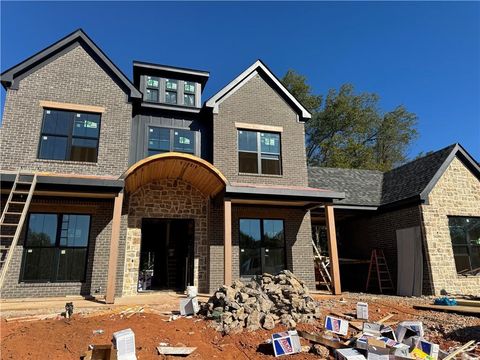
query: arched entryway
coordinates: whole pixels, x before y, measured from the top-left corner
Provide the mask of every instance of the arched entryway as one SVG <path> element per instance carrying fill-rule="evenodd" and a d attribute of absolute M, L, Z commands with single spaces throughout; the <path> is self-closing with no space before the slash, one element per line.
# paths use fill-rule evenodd
<path fill-rule="evenodd" d="M 200 291 L 208 291 L 208 238 L 210 201 L 223 192 L 228 182 L 221 172 L 208 162 L 192 155 L 177 153 L 166 153 L 152 156 L 142 160 L 131 166 L 124 175 L 126 200 L 128 208 L 128 218 L 123 289 L 123 296 L 136 294 L 140 286 L 142 290 L 149 288 L 165 288 L 178 289 L 188 284 L 198 286 Z"/>

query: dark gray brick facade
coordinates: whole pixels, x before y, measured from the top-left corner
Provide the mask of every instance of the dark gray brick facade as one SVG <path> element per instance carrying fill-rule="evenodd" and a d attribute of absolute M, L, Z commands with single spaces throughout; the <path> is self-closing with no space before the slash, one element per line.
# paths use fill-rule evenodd
<path fill-rule="evenodd" d="M 292 108 L 260 75 L 256 75 L 219 105 L 219 113 L 214 115 L 213 123 L 214 135 L 214 150 L 213 163 L 227 178 L 231 182 L 273 185 L 308 186 L 305 145 L 304 123 L 297 121 L 297 115 Z M 250 175 L 239 175 L 237 133 L 235 122 L 284 127 L 281 136 L 282 176 Z"/>
<path fill-rule="evenodd" d="M 78 46 L 69 52 L 42 67 L 20 81 L 19 90 L 8 89 L 5 104 L 0 135 L 0 169 L 14 169 L 21 168 L 31 170 L 66 173 L 120 176 L 128 167 L 128 157 L 132 116 L 131 104 L 127 102 L 127 95 L 117 84 L 85 50 L 82 46 Z M 46 160 L 37 159 L 43 113 L 43 109 L 40 105 L 41 100 L 103 107 L 106 109 L 101 118 L 98 159 L 97 163 Z"/>

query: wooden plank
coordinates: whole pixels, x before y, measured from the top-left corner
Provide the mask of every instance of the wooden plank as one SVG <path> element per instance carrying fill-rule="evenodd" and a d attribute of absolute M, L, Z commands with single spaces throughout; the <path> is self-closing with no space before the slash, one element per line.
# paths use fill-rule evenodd
<path fill-rule="evenodd" d="M 330 262 L 330 271 L 332 279 L 333 291 L 334 294 L 337 295 L 341 294 L 341 286 L 339 266 L 339 262 L 337 246 L 336 234 L 334 214 L 333 204 L 325 204 L 325 209 L 327 230 L 328 246 Z"/>
<path fill-rule="evenodd" d="M 454 299 L 457 301 L 457 305 L 462 306 L 480 307 L 480 301 L 476 300 L 458 299 Z"/>
<path fill-rule="evenodd" d="M 462 346 L 458 349 L 447 355 L 443 360 L 447 360 L 454 359 L 456 355 L 457 355 L 465 350 L 475 343 L 475 342 L 473 339 Z"/>
<path fill-rule="evenodd" d="M 65 110 L 78 111 L 82 111 L 98 113 L 104 113 L 106 109 L 104 107 L 88 105 L 70 103 L 66 103 L 50 101 L 40 100 L 39 102 L 41 107 L 46 108 L 61 109 Z"/>
<path fill-rule="evenodd" d="M 379 324 L 382 324 L 388 320 L 393 317 L 393 314 L 388 314 L 388 315 L 376 322 Z"/>
<path fill-rule="evenodd" d="M 283 127 L 281 126 L 264 125 L 258 124 L 247 123 L 239 122 L 235 122 L 235 126 L 236 128 L 261 131 L 274 132 L 283 132 Z"/>
<path fill-rule="evenodd" d="M 160 355 L 176 355 L 185 356 L 189 355 L 194 352 L 197 348 L 198 347 L 175 347 L 163 346 L 159 346 L 158 345 L 157 350 Z"/>
<path fill-rule="evenodd" d="M 333 341 L 325 338 L 320 335 L 315 334 L 304 331 L 297 330 L 299 336 L 306 339 L 316 343 L 318 343 L 331 348 L 337 349 L 346 347 L 344 343 L 340 342 Z"/>
<path fill-rule="evenodd" d="M 225 199 L 224 202 L 224 285 L 231 285 L 232 281 L 232 222 L 231 199 Z"/>
<path fill-rule="evenodd" d="M 110 243 L 109 258 L 108 269 L 107 286 L 105 300 L 106 304 L 113 304 L 115 297 L 115 289 L 116 275 L 118 256 L 118 247 L 120 235 L 120 230 L 121 220 L 123 201 L 123 192 L 120 192 L 115 199 L 114 204 L 114 208 L 112 222 L 111 239 Z"/>
<path fill-rule="evenodd" d="M 460 313 L 464 313 L 471 314 L 480 315 L 480 308 L 476 306 L 453 306 L 433 305 L 414 305 L 413 308 L 416 309 L 438 311 L 442 311 Z"/>

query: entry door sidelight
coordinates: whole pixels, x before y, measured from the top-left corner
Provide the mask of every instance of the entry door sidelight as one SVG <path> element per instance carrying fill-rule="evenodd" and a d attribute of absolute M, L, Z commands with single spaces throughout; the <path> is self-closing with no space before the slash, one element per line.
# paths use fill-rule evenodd
<path fill-rule="evenodd" d="M 285 269 L 285 248 L 284 221 L 277 219 L 240 219 L 239 229 L 240 227 L 240 275 L 244 276 L 259 275 L 265 272 L 275 274 Z"/>

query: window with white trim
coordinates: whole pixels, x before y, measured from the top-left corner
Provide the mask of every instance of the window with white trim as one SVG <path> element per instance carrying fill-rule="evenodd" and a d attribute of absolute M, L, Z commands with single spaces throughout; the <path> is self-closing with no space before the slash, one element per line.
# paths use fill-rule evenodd
<path fill-rule="evenodd" d="M 242 173 L 261 174 L 272 175 L 282 175 L 281 158 L 281 153 L 280 134 L 272 132 L 263 132 L 238 129 L 238 142 L 239 172 Z"/>

